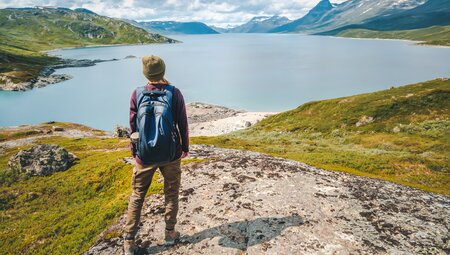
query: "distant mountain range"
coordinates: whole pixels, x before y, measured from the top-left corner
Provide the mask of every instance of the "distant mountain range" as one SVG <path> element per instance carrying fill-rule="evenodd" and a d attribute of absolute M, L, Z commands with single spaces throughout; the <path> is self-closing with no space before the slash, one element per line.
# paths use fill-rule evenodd
<path fill-rule="evenodd" d="M 145 29 L 151 32 L 167 35 L 174 34 L 206 34 L 229 33 L 265 33 L 275 28 L 290 22 L 289 18 L 278 16 L 258 16 L 253 18 L 249 21 L 241 25 L 235 27 L 225 28 L 210 26 L 200 22 L 188 22 L 166 21 L 155 21 L 139 22 L 131 20 L 124 20 L 134 25 Z"/>
<path fill-rule="evenodd" d="M 236 27 L 224 28 L 209 26 L 200 22 L 153 21 L 149 22 L 132 22 L 132 24 L 142 27 L 152 32 L 163 34 L 203 34 L 226 33 L 297 33 L 331 35 L 337 35 L 344 31 L 352 29 L 365 29 L 379 31 L 391 31 L 427 28 L 434 26 L 443 26 L 450 25 L 450 0 L 349 0 L 339 4 L 334 4 L 327 0 L 322 0 L 304 16 L 295 20 L 289 20 L 288 18 L 280 16 L 257 16 L 245 23 Z"/>
<path fill-rule="evenodd" d="M 412 9 L 425 3 L 425 0 L 349 0 L 340 4 L 332 5 L 329 0 L 322 0 L 307 14 L 303 17 L 285 25 L 274 29 L 270 32 L 295 32 L 314 33 L 328 31 L 340 28 L 345 26 L 363 23 L 373 19 L 390 15 L 393 15 Z"/>
<path fill-rule="evenodd" d="M 215 34 L 220 33 L 203 23 L 199 22 L 187 22 L 165 21 L 150 21 L 148 22 L 138 22 L 132 23 L 138 26 L 148 30 L 151 32 L 162 34 Z"/>
<path fill-rule="evenodd" d="M 413 8 L 400 10 L 384 15 L 378 15 L 365 20 L 364 22 L 343 26 L 329 31 L 323 32 L 320 34 L 331 35 L 335 35 L 342 31 L 350 29 L 366 29 L 380 31 L 384 31 L 405 30 L 427 28 L 433 26 L 443 26 L 450 25 L 450 0 L 428 0 L 428 1 Z"/>
<path fill-rule="evenodd" d="M 249 21 L 239 26 L 233 28 L 227 29 L 222 32 L 233 33 L 265 33 L 270 31 L 275 28 L 286 24 L 292 21 L 287 18 L 280 16 L 258 16 L 253 18 Z"/>

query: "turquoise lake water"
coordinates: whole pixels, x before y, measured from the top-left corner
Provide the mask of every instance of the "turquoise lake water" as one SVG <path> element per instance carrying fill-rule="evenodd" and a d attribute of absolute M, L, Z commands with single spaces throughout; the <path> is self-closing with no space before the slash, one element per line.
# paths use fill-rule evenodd
<path fill-rule="evenodd" d="M 186 102 L 199 101 L 252 111 L 282 111 L 294 108 L 308 101 L 345 96 L 384 89 L 391 87 L 433 79 L 439 77 L 450 77 L 450 48 L 418 46 L 406 41 L 368 40 L 349 39 L 315 36 L 268 34 L 222 34 L 220 35 L 206 35 L 172 36 L 184 42 L 178 44 L 146 45 L 103 47 L 61 50 L 53 53 L 62 57 L 82 59 L 103 59 L 120 58 L 120 61 L 100 63 L 92 67 L 59 69 L 56 73 L 65 73 L 74 76 L 71 80 L 46 87 L 25 92 L 0 92 L 0 126 L 7 126 L 37 123 L 53 120 L 75 122 L 106 130 L 112 130 L 115 124 L 128 125 L 128 110 L 130 94 L 135 87 L 144 85 L 146 81 L 141 72 L 140 56 L 153 54 L 161 56 L 167 64 L 166 78 L 183 92 Z M 133 59 L 123 59 L 129 54 L 139 57 Z"/>

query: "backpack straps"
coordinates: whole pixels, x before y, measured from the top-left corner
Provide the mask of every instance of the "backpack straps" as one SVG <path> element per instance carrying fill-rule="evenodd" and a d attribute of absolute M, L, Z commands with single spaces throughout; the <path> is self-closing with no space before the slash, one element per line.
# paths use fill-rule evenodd
<path fill-rule="evenodd" d="M 137 87 L 136 90 L 136 108 L 138 109 L 141 102 L 142 101 L 143 93 L 146 89 L 145 90 L 145 86 L 140 86 L 142 87 Z"/>
<path fill-rule="evenodd" d="M 146 90 L 146 86 L 136 87 L 136 107 L 139 108 L 139 104 L 140 104 L 144 95 L 148 93 L 144 93 L 144 92 L 149 90 Z M 164 88 L 164 92 L 165 91 L 170 93 L 167 93 L 168 103 L 170 103 L 171 108 L 173 104 L 173 95 L 175 87 L 175 86 L 167 84 Z"/>
<path fill-rule="evenodd" d="M 168 101 L 170 105 L 171 110 L 172 110 L 173 104 L 173 92 L 175 87 L 171 85 L 166 85 L 164 90 L 170 93 L 166 93 Z"/>

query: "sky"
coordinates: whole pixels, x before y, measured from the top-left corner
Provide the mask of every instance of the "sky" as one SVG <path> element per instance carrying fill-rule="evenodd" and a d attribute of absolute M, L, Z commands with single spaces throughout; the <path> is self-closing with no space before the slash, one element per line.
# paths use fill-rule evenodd
<path fill-rule="evenodd" d="M 159 20 L 192 21 L 198 21 L 203 22 L 209 25 L 214 25 L 222 27 L 237 25 L 246 22 L 255 16 L 267 16 L 278 15 L 287 17 L 291 19 L 297 19 L 303 16 L 321 0 L 0 0 L 0 8 L 15 7 L 54 6 L 72 8 L 87 8 L 101 15 L 117 18 L 123 18 L 141 21 Z M 345 0 L 332 0 L 333 3 L 339 3 Z"/>

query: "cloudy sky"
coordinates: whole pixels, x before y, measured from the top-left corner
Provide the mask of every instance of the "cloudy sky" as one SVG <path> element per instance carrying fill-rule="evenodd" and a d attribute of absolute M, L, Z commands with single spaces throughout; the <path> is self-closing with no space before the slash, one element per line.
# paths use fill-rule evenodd
<path fill-rule="evenodd" d="M 291 19 L 296 19 L 306 14 L 308 10 L 315 6 L 320 0 L 0 0 L 0 8 L 12 7 L 55 6 L 73 8 L 87 8 L 99 14 L 119 18 L 124 18 L 138 20 L 166 20 L 189 21 L 197 21 L 204 22 L 210 25 L 218 25 L 223 27 L 229 24 L 234 25 L 246 22 L 253 17 L 258 15 L 280 15 L 285 16 Z M 335 0 L 336 4 L 345 0 Z"/>

